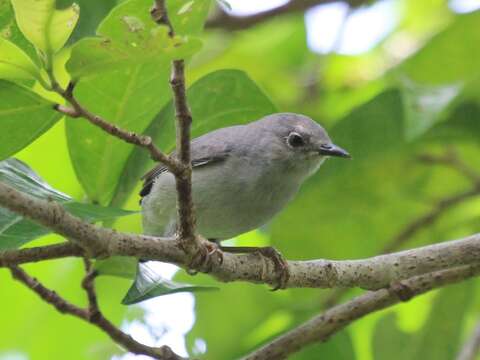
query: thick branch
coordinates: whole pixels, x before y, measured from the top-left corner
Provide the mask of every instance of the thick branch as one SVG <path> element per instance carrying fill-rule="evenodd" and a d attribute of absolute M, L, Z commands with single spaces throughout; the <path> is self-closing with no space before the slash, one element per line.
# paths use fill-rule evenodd
<path fill-rule="evenodd" d="M 476 264 L 480 258 L 480 233 L 460 240 L 445 242 L 405 251 L 359 260 L 334 261 L 330 260 L 292 261 L 288 262 L 291 275 L 286 287 L 359 287 L 367 289 L 377 289 L 388 286 L 391 282 L 430 272 L 462 265 Z M 84 248 L 87 253 L 97 257 L 120 256 L 129 256 L 172 263 L 187 267 L 191 258 L 178 246 L 178 242 L 172 238 L 162 238 L 117 232 L 113 230 L 92 225 L 66 212 L 60 204 L 43 200 L 21 193 L 5 184 L 0 183 L 0 205 L 41 224 L 62 235 Z M 271 261 L 255 254 L 236 255 L 223 253 L 223 263 L 212 258 L 208 267 L 197 270 L 208 272 L 222 281 L 245 281 L 275 285 L 278 280 L 274 265 Z"/>
<path fill-rule="evenodd" d="M 292 0 L 281 6 L 249 16 L 232 16 L 223 11 L 220 10 L 214 17 L 207 21 L 206 26 L 208 28 L 221 28 L 227 30 L 239 30 L 246 29 L 265 21 L 275 17 L 291 13 L 301 13 L 316 5 L 328 4 L 338 2 L 343 2 L 353 7 L 357 7 L 367 3 L 369 1 L 363 0 Z"/>
<path fill-rule="evenodd" d="M 413 277 L 391 285 L 388 289 L 383 289 L 373 292 L 369 292 L 343 304 L 336 306 L 277 338 L 245 357 L 244 360 L 282 359 L 306 346 L 315 342 L 324 341 L 354 321 L 368 314 L 393 305 L 401 301 L 407 301 L 413 297 L 443 286 L 461 281 L 480 274 L 480 265 L 466 266 L 435 272 Z"/>
<path fill-rule="evenodd" d="M 83 282 L 84 287 L 88 294 L 90 304 L 89 309 L 84 309 L 70 303 L 64 299 L 54 291 L 47 288 L 36 279 L 30 276 L 23 270 L 16 266 L 11 266 L 10 270 L 14 278 L 22 283 L 34 292 L 43 300 L 53 306 L 60 312 L 64 314 L 69 314 L 95 325 L 105 332 L 114 341 L 130 352 L 137 354 L 150 356 L 155 359 L 172 360 L 181 360 L 182 358 L 174 353 L 169 347 L 165 346 L 157 348 L 144 345 L 136 341 L 129 335 L 124 333 L 107 319 L 103 315 L 99 310 L 96 302 L 96 298 L 93 287 L 93 274 L 90 270 Z"/>

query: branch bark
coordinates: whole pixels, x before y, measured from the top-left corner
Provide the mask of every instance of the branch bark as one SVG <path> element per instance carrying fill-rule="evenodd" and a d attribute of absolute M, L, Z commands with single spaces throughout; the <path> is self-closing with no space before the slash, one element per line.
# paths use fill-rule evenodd
<path fill-rule="evenodd" d="M 178 224 L 178 238 L 182 247 L 187 253 L 192 258 L 202 250 L 201 245 L 195 234 L 195 216 L 192 193 L 192 182 L 191 178 L 192 172 L 190 148 L 190 131 L 192 120 L 192 114 L 187 102 L 185 80 L 184 60 L 173 60 L 171 67 L 171 74 L 170 83 L 173 95 L 175 108 L 176 128 L 176 148 L 177 160 L 181 165 L 182 171 L 175 175 L 176 182 L 177 200 Z M 157 24 L 169 27 L 169 37 L 175 37 L 175 31 L 170 21 L 166 7 L 165 0 L 155 0 L 151 12 L 152 18 Z"/>
<path fill-rule="evenodd" d="M 369 292 L 343 304 L 334 307 L 275 339 L 257 350 L 246 356 L 244 360 L 282 359 L 306 346 L 315 342 L 324 341 L 337 332 L 344 328 L 352 322 L 366 315 L 393 305 L 401 301 L 408 301 L 413 297 L 434 289 L 458 282 L 480 274 L 480 264 L 470 266 L 465 266 L 429 273 L 391 284 L 389 288 L 378 290 L 374 292 Z"/>
<path fill-rule="evenodd" d="M 372 290 L 388 286 L 391 282 L 430 272 L 463 265 L 477 264 L 480 257 L 480 233 L 463 239 L 431 245 L 415 249 L 358 260 L 335 261 L 322 259 L 306 261 L 289 261 L 290 277 L 286 287 L 359 287 Z M 61 205 L 55 202 L 42 200 L 22 193 L 0 182 L 0 205 L 45 226 L 69 239 L 83 249 L 89 257 L 129 256 L 172 263 L 186 268 L 190 265 L 190 257 L 179 246 L 175 238 L 162 238 L 119 232 L 87 223 L 65 211 Z M 209 262 L 196 270 L 209 273 L 222 281 L 245 281 L 275 285 L 277 280 L 275 266 L 272 261 L 254 253 L 240 255 L 223 253 L 223 261 L 212 256 Z"/>

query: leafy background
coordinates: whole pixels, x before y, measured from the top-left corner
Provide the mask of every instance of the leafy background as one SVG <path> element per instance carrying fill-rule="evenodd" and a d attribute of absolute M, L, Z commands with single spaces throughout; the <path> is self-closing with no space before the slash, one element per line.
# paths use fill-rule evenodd
<path fill-rule="evenodd" d="M 480 103 L 480 11 L 456 14 L 445 1 L 396 0 L 396 27 L 371 49 L 358 55 L 343 55 L 335 51 L 320 55 L 309 50 L 303 13 L 282 16 L 243 31 L 200 30 L 212 4 L 206 0 L 169 2 L 171 16 L 180 38 L 178 50 L 160 33 L 151 39 L 140 34 L 154 27 L 147 18 L 151 0 L 115 1 L 79 1 L 81 15 L 66 48 L 55 54 L 54 68 L 63 85 L 70 74 L 80 78 L 76 94 L 89 109 L 126 128 L 151 134 L 165 151 L 173 149 L 173 113 L 168 85 L 169 59 L 179 55 L 188 57 L 188 94 L 194 117 L 193 134 L 198 135 L 218 127 L 250 121 L 275 111 L 303 112 L 326 126 L 335 141 L 354 155 L 354 162 L 330 160 L 302 189 L 296 200 L 268 226 L 234 240 L 243 244 L 273 244 L 289 259 L 327 258 L 342 259 L 374 256 L 407 224 L 431 209 L 436 199 L 468 190 L 470 183 L 451 168 L 421 164 L 416 160 L 419 153 L 440 153 L 453 146 L 463 160 L 475 169 L 479 167 Z M 0 159 L 14 156 L 25 163 L 68 202 L 105 216 L 90 216 L 97 221 L 119 216 L 114 226 L 122 230 L 141 232 L 139 214 L 127 216 L 117 208 L 138 211 L 138 178 L 152 164 L 144 153 L 105 135 L 82 120 L 61 119 L 50 107 L 58 99 L 30 78 L 12 79 L 6 76 L 12 73 L 0 67 L 0 104 Z M 175 276 L 179 281 L 220 287 L 220 291 L 173 295 L 128 307 L 120 304 L 132 280 L 105 276 L 97 280 L 102 308 L 108 317 L 148 342 L 169 341 L 180 349 L 186 332 L 185 350 L 209 359 L 233 359 L 319 312 L 329 290 L 295 289 L 271 293 L 265 286 L 237 283 L 220 285 L 204 274 L 192 277 L 180 272 Z M 474 326 L 478 313 L 478 284 L 474 280 L 432 293 L 360 320 L 325 343 L 302 350 L 293 359 L 451 359 Z M 104 334 L 73 318 L 59 314 L 14 281 L 5 270 L 0 270 L 2 321 L 0 359 L 63 359 L 105 359 L 122 353 Z M 454 208 L 403 246 L 412 247 L 468 235 L 479 231 L 480 201 L 473 198 Z M 75 303 L 86 303 L 79 285 L 82 274 L 81 264 L 74 259 L 25 266 L 28 270 Z M 33 47 L 18 28 L 10 0 L 0 0 L 0 34 L 26 53 L 37 66 L 40 62 Z M 20 233 L 1 224 L 0 249 L 20 245 L 11 240 Z M 32 240 L 27 246 L 52 243 L 60 239 L 53 234 Z M 129 52 L 125 61 L 124 39 L 143 50 Z M 56 1 L 58 9 L 70 6 L 71 0 Z M 112 45 L 106 49 L 95 47 L 106 38 Z M 131 267 L 131 263 L 120 261 L 106 266 Z M 126 15 L 140 20 L 142 25 L 132 20 L 121 22 Z M 12 175 L 4 162 L 2 176 Z M 352 289 L 343 299 L 360 293 Z M 140 25 L 139 32 L 127 30 Z M 170 267 L 160 271 L 173 273 Z"/>

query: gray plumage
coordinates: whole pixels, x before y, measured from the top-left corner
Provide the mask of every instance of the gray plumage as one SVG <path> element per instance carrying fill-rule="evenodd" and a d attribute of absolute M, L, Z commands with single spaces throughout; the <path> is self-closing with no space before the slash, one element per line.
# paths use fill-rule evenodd
<path fill-rule="evenodd" d="M 191 142 L 192 174 L 192 189 L 197 221 L 198 232 L 207 238 L 221 240 L 231 238 L 264 225 L 275 215 L 295 196 L 304 180 L 314 173 L 328 156 L 349 157 L 347 152 L 333 144 L 325 130 L 318 124 L 306 116 L 290 113 L 281 113 L 267 116 L 257 121 L 248 124 L 218 129 L 195 139 Z M 158 166 L 144 176 L 145 183 L 141 192 L 144 233 L 152 235 L 173 235 L 176 228 L 176 193 L 174 176 L 162 166 Z"/>

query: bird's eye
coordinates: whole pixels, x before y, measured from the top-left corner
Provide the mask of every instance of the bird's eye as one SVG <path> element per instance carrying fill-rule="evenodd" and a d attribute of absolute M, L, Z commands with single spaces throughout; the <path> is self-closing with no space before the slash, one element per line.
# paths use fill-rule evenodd
<path fill-rule="evenodd" d="M 290 133 L 287 139 L 287 141 L 288 145 L 294 148 L 299 147 L 305 145 L 305 143 L 303 137 L 299 134 L 295 132 L 291 132 L 293 133 Z"/>

